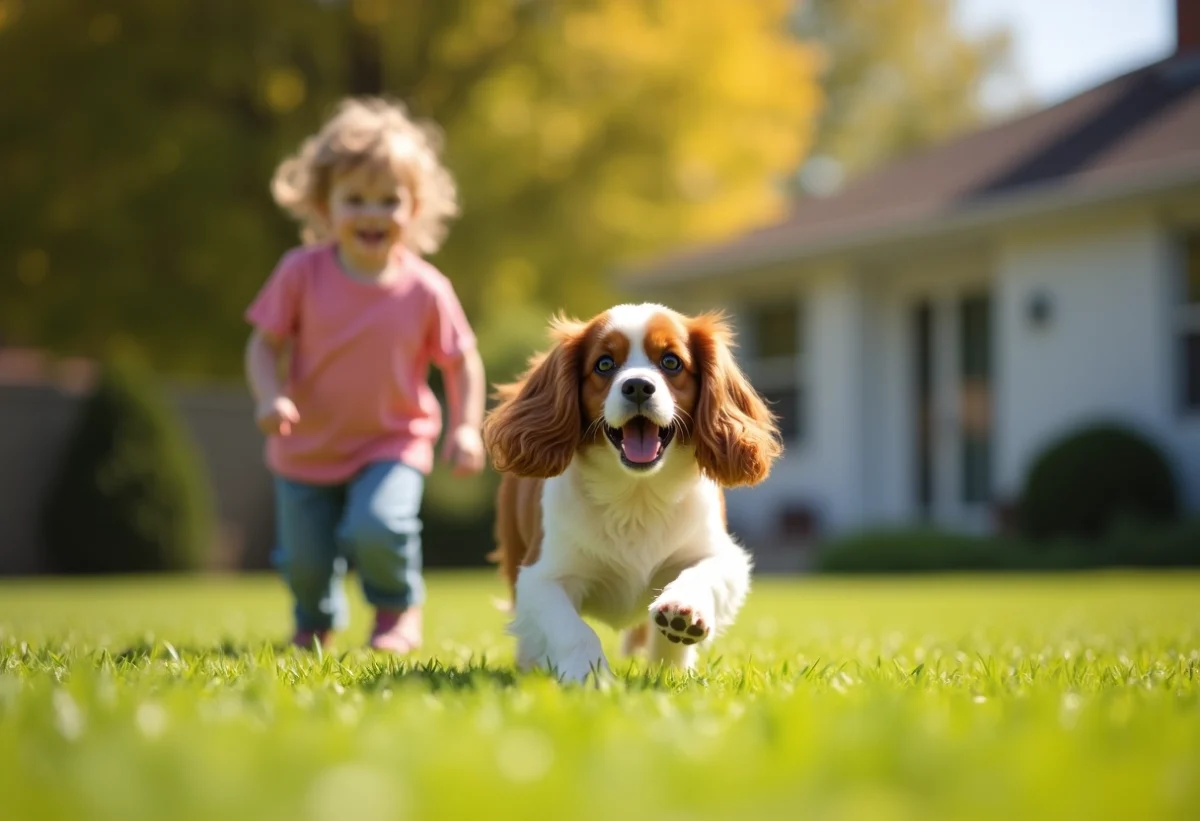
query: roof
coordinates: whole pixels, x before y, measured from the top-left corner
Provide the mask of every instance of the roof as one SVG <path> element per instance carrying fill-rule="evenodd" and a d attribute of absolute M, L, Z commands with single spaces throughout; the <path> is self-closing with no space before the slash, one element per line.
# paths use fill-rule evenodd
<path fill-rule="evenodd" d="M 1200 181 L 1200 57 L 1193 52 L 1145 66 L 1048 108 L 932 147 L 864 176 L 834 196 L 797 201 L 786 219 L 723 243 L 694 248 L 627 272 L 622 278 L 624 286 L 653 285 L 719 275 L 819 252 L 843 250 L 872 238 L 903 238 L 958 223 L 999 218 L 1024 204 L 1051 196 L 1062 205 L 1064 195 L 1081 200 L 1115 196 L 1150 187 L 1168 187 Z"/>

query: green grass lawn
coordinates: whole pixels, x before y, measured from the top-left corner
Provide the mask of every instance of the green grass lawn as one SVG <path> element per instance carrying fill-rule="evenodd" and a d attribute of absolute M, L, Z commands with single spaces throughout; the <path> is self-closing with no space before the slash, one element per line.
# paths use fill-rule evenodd
<path fill-rule="evenodd" d="M 1175 574 L 915 579 L 759 579 L 741 621 L 704 659 L 693 677 L 660 674 L 621 662 L 618 685 L 606 690 L 559 687 L 541 675 L 515 676 L 503 616 L 491 603 L 503 590 L 492 574 L 431 575 L 426 649 L 409 662 L 360 650 L 368 614 L 359 606 L 344 642 L 320 658 L 281 647 L 289 625 L 285 592 L 271 576 L 238 580 L 10 583 L 0 585 L 0 819 L 395 819 L 767 819 L 1156 819 L 1200 817 L 1200 574 Z M 608 649 L 615 651 L 615 634 L 601 628 Z"/>

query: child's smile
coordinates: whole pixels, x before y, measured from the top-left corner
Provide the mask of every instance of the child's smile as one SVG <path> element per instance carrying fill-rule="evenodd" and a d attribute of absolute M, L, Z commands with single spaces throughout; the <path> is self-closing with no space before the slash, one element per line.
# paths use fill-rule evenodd
<path fill-rule="evenodd" d="M 373 246 L 385 241 L 388 236 L 388 232 L 384 230 L 359 229 L 354 233 L 361 243 L 368 246 Z"/>
<path fill-rule="evenodd" d="M 372 267 L 367 257 L 385 256 L 399 240 L 398 231 L 394 230 L 367 228 L 353 229 L 353 243 L 343 243 L 343 251 L 357 252 L 368 268 Z M 357 247 L 351 248 L 344 247 L 351 244 Z"/>

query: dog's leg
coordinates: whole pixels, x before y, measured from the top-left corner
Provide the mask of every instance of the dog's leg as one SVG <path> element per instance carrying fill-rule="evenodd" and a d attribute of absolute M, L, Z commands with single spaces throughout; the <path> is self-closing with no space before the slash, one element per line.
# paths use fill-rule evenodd
<path fill-rule="evenodd" d="M 749 555 L 738 545 L 730 540 L 717 553 L 685 567 L 672 579 L 667 582 L 661 593 L 651 604 L 649 609 L 655 632 L 650 647 L 650 662 L 655 663 L 660 661 L 686 669 L 694 666 L 697 646 L 728 628 L 734 621 L 749 591 L 751 564 Z"/>
<path fill-rule="evenodd" d="M 622 634 L 621 652 L 625 656 L 633 656 L 647 647 L 650 636 L 650 625 L 648 621 L 626 629 Z"/>
<path fill-rule="evenodd" d="M 516 603 L 510 632 L 518 638 L 518 665 L 523 669 L 545 664 L 561 681 L 583 682 L 591 675 L 598 677 L 611 675 L 598 635 L 581 618 L 574 603 L 560 582 L 548 577 L 537 564 L 522 569 L 517 581 Z"/>
<path fill-rule="evenodd" d="M 670 668 L 675 668 L 683 670 L 691 670 L 695 666 L 697 654 L 697 642 L 701 640 L 691 636 L 687 637 L 692 644 L 686 644 L 679 640 L 671 640 L 659 625 L 655 624 L 648 639 L 647 654 L 647 664 L 651 670 L 660 665 Z"/>

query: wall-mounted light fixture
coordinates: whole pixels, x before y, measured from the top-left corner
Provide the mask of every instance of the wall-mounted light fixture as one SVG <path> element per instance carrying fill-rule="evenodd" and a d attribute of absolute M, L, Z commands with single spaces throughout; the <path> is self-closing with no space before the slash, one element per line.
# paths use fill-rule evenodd
<path fill-rule="evenodd" d="M 1039 289 L 1030 294 L 1027 299 L 1025 308 L 1027 320 L 1031 326 L 1037 329 L 1048 327 L 1053 319 L 1055 311 L 1054 299 L 1051 294 L 1044 290 Z"/>

